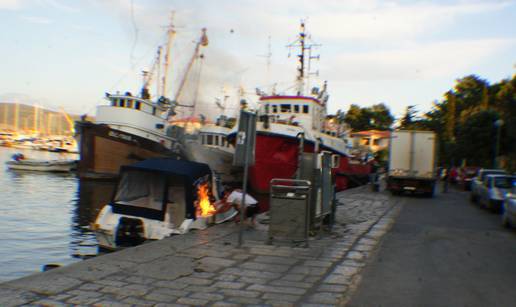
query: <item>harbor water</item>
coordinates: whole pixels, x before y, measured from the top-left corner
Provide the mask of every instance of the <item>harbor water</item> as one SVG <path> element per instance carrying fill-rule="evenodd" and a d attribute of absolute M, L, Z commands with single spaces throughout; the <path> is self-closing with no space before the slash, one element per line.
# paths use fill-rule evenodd
<path fill-rule="evenodd" d="M 78 155 L 46 152 L 0 147 L 0 282 L 25 276 L 41 271 L 43 266 L 50 263 L 64 265 L 97 255 L 97 243 L 94 235 L 89 229 L 89 224 L 93 222 L 99 210 L 110 198 L 113 188 L 113 182 L 103 182 L 80 181 L 74 173 L 56 173 L 8 170 L 5 164 L 13 154 L 20 152 L 29 158 L 40 159 L 78 159 Z"/>

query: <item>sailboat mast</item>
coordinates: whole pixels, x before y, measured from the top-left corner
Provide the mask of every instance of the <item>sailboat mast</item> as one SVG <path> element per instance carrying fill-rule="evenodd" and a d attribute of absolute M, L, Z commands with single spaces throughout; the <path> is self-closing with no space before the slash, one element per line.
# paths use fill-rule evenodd
<path fill-rule="evenodd" d="M 173 11 L 171 14 L 170 23 L 168 27 L 167 34 L 167 39 L 166 50 L 164 58 L 164 69 L 161 87 L 161 91 L 163 96 L 166 96 L 166 92 L 169 66 L 170 66 L 170 51 L 172 43 L 173 37 L 174 37 L 176 32 L 175 29 L 173 22 L 175 12 Z"/>
<path fill-rule="evenodd" d="M 18 132 L 19 120 L 19 107 L 18 102 L 15 102 L 15 112 L 14 123 L 15 131 Z"/>
<path fill-rule="evenodd" d="M 34 104 L 34 113 L 33 124 L 33 128 L 34 132 L 36 132 L 37 134 L 38 128 L 38 109 L 36 104 Z"/>
<path fill-rule="evenodd" d="M 8 113 L 9 109 L 8 106 L 10 106 L 6 103 L 5 105 L 4 103 L 4 119 L 3 124 L 4 122 L 4 128 L 7 129 L 8 127 Z"/>

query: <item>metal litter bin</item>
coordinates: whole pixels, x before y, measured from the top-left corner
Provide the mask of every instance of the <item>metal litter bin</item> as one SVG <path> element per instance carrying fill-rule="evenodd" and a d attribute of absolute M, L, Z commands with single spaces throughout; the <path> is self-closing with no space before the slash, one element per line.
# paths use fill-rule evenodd
<path fill-rule="evenodd" d="M 272 244 L 273 240 L 279 239 L 296 243 L 304 242 L 304 246 L 308 246 L 308 241 L 310 217 L 310 206 L 311 182 L 307 180 L 279 179 L 272 179 L 270 186 L 270 207 L 269 212 L 270 216 L 269 231 L 269 244 Z"/>

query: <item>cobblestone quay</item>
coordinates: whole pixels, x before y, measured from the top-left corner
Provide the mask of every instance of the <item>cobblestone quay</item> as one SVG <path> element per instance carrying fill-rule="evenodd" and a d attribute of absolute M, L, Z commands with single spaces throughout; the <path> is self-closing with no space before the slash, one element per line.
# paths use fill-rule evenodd
<path fill-rule="evenodd" d="M 336 224 L 331 232 L 310 239 L 309 248 L 266 244 L 267 226 L 259 224 L 256 229 L 246 229 L 243 248 L 236 248 L 238 226 L 232 223 L 221 224 L 207 229 L 165 239 L 101 256 L 60 268 L 0 284 L 0 306 L 68 306 L 72 305 L 99 306 L 244 306 L 252 305 L 267 306 L 337 306 L 345 304 L 360 280 L 360 272 L 381 238 L 389 229 L 400 209 L 400 204 L 396 203 L 385 193 L 372 193 L 367 185 L 338 194 L 339 205 L 336 214 Z"/>

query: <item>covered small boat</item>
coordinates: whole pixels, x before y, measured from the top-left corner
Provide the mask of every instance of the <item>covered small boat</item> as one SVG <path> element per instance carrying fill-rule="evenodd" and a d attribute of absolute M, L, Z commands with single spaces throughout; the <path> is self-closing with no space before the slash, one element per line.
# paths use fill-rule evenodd
<path fill-rule="evenodd" d="M 6 162 L 7 168 L 14 170 L 39 171 L 50 172 L 69 172 L 75 170 L 77 165 L 77 161 L 70 159 L 45 160 L 35 159 L 31 159 L 27 158 L 22 154 L 16 154 L 12 156 L 12 160 Z"/>
<path fill-rule="evenodd" d="M 187 232 L 191 229 L 204 229 L 209 218 L 214 222 L 222 221 L 235 216 L 236 212 L 233 208 L 221 213 L 215 206 L 217 194 L 214 188 L 212 172 L 207 164 L 187 161 L 163 158 L 154 158 L 121 167 L 118 184 L 111 202 L 103 207 L 91 228 L 96 232 L 97 239 L 100 247 L 106 249 L 116 249 L 120 247 L 137 245 L 146 240 L 157 240 L 175 234 L 182 234 Z"/>

